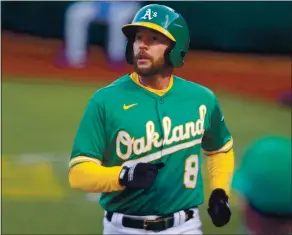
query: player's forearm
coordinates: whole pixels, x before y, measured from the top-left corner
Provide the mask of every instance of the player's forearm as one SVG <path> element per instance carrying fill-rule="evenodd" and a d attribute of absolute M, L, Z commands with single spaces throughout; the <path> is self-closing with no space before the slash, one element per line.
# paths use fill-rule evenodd
<path fill-rule="evenodd" d="M 119 191 L 125 188 L 119 184 L 119 175 L 122 169 L 122 166 L 110 167 L 105 167 L 93 162 L 84 162 L 79 164 L 72 167 L 69 172 L 69 181 L 71 188 L 76 189 L 82 190 L 88 192 L 93 192 L 97 193 L 106 192 Z"/>
<path fill-rule="evenodd" d="M 225 190 L 228 196 L 230 193 L 230 184 L 234 169 L 234 152 L 232 148 L 229 152 L 225 153 L 218 153 L 208 156 L 207 157 L 207 163 L 208 173 L 210 180 L 210 184 L 211 190 L 213 190 L 217 188 L 221 188 Z"/>

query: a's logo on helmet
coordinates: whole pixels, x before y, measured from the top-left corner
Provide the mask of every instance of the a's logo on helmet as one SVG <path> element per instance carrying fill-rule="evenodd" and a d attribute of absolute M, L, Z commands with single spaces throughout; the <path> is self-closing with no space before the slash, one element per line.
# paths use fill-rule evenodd
<path fill-rule="evenodd" d="M 157 17 L 157 12 L 153 12 L 150 8 L 148 9 L 147 9 L 143 17 L 139 18 L 141 19 L 145 19 L 146 21 L 146 19 L 151 20 L 156 17 Z"/>

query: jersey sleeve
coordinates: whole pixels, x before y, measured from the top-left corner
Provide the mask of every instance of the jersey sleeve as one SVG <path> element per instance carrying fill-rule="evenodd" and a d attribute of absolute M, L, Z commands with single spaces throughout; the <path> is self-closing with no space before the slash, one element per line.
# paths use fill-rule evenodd
<path fill-rule="evenodd" d="M 209 127 L 205 132 L 202 141 L 202 148 L 204 152 L 206 155 L 210 155 L 223 152 L 228 152 L 233 146 L 233 142 L 232 137 L 226 125 L 223 113 L 221 108 L 216 97 L 215 96 L 215 100 L 213 108 L 210 117 L 210 123 Z"/>
<path fill-rule="evenodd" d="M 105 124 L 104 109 L 101 103 L 92 98 L 88 103 L 82 118 L 79 125 L 74 141 L 70 159 L 69 168 L 81 162 L 88 161 L 92 161 L 101 164 L 105 148 L 106 137 L 105 130 Z"/>

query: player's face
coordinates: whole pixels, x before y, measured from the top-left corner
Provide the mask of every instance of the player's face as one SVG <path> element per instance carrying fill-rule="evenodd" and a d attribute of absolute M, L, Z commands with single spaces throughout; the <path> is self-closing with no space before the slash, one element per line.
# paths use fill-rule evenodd
<path fill-rule="evenodd" d="M 134 64 L 135 70 L 139 75 L 144 76 L 151 76 L 162 72 L 166 67 L 164 55 L 167 48 L 171 45 L 171 41 L 165 36 L 158 32 L 145 28 L 139 28 L 136 34 L 135 40 L 133 46 L 134 60 Z"/>

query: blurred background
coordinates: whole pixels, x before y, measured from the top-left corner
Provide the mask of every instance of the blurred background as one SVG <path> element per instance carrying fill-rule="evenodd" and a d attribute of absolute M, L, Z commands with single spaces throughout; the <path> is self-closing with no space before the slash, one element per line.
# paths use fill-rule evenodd
<path fill-rule="evenodd" d="M 2 34 L 2 187 L 2 234 L 101 234 L 103 211 L 98 203 L 98 194 L 87 194 L 69 189 L 67 176 L 68 170 L 68 162 L 75 133 L 86 104 L 95 90 L 113 81 L 120 76 L 132 71 L 132 67 L 126 64 L 124 59 L 125 41 L 120 29 L 122 25 L 130 22 L 140 7 L 153 2 L 58 2 L 11 2 L 1 2 Z M 241 154 L 247 144 L 264 135 L 277 135 L 291 137 L 291 104 L 292 2 L 175 2 L 156 2 L 170 6 L 182 14 L 187 21 L 191 32 L 191 48 L 184 67 L 175 71 L 177 75 L 209 87 L 216 93 L 225 114 L 225 118 L 235 141 L 236 165 L 240 160 Z M 233 213 L 231 222 L 223 228 L 214 228 L 206 212 L 206 202 L 200 209 L 205 234 L 240 234 L 243 226 L 240 214 L 240 201 L 234 192 L 231 198 Z M 208 185 L 206 188 L 206 201 L 209 195 Z M 207 185 L 206 170 L 204 170 L 205 181 Z"/>

